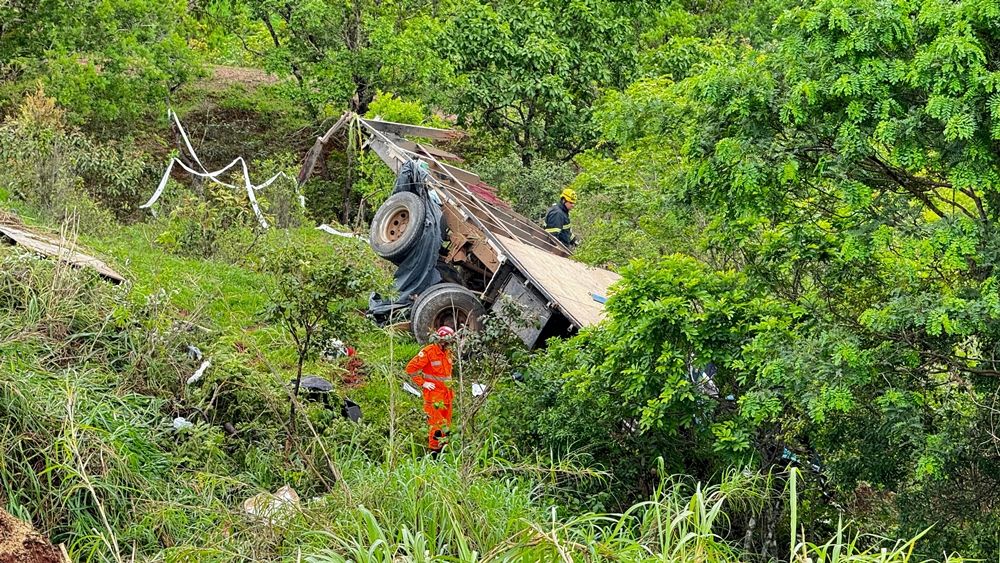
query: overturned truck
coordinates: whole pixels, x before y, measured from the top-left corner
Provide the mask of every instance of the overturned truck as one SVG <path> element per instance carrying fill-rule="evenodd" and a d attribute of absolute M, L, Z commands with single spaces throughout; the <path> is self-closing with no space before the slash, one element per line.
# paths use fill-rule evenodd
<path fill-rule="evenodd" d="M 510 313 L 498 305 L 506 295 L 529 320 L 512 324 L 523 342 L 531 348 L 541 345 L 548 337 L 568 335 L 601 319 L 607 288 L 619 278 L 618 274 L 570 260 L 570 251 L 541 227 L 516 212 L 475 174 L 454 166 L 463 159 L 423 140 L 449 141 L 460 134 L 453 131 L 367 119 L 348 112 L 322 138 L 318 138 L 298 180 L 305 181 L 326 144 L 339 132 L 349 131 L 363 139 L 362 148 L 374 151 L 398 176 L 393 192 L 377 211 L 371 224 L 370 243 L 376 254 L 397 265 L 395 283 L 399 296 L 391 300 L 374 296 L 369 309 L 387 322 L 408 317 L 414 337 L 423 344 L 438 326 L 479 328 L 483 314 L 494 307 L 500 316 Z"/>

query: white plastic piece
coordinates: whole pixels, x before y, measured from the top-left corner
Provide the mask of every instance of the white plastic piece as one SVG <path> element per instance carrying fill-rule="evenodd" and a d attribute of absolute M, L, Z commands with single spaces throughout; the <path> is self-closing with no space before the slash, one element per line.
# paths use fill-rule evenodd
<path fill-rule="evenodd" d="M 190 385 L 200 380 L 203 376 L 206 371 L 211 365 L 211 360 L 205 360 L 200 366 L 194 373 L 194 374 L 187 379 L 186 383 Z"/>
<path fill-rule="evenodd" d="M 243 507 L 244 512 L 251 516 L 265 522 L 269 525 L 274 525 L 287 519 L 292 510 L 298 509 L 301 501 L 295 490 L 289 486 L 285 485 L 273 493 L 264 492 L 244 500 Z"/>
<path fill-rule="evenodd" d="M 187 420 L 183 417 L 175 417 L 172 424 L 175 430 L 180 431 L 194 427 L 193 423 Z"/>
<path fill-rule="evenodd" d="M 485 385 L 478 383 L 472 383 L 472 393 L 474 397 L 485 395 L 487 388 Z"/>
<path fill-rule="evenodd" d="M 402 388 L 407 392 L 417 397 L 422 397 L 422 392 L 408 382 L 404 382 Z"/>
<path fill-rule="evenodd" d="M 316 228 L 325 232 L 332 235 L 339 236 L 347 238 L 355 238 L 364 240 L 364 238 L 354 233 L 349 232 L 345 232 L 339 231 L 333 228 L 329 225 L 324 223 L 317 227 Z"/>

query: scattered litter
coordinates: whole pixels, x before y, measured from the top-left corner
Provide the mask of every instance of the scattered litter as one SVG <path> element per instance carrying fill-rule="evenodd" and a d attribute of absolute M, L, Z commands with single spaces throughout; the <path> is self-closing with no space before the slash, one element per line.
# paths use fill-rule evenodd
<path fill-rule="evenodd" d="M 524 375 L 519 371 L 515 371 L 512 373 L 512 377 L 515 382 L 522 383 L 525 381 Z"/>
<path fill-rule="evenodd" d="M 351 232 L 347 232 L 339 231 L 335 229 L 329 225 L 324 223 L 317 227 L 316 228 L 325 232 L 332 235 L 339 236 L 347 238 L 354 238 L 362 240 L 366 240 L 366 238 Z"/>
<path fill-rule="evenodd" d="M 326 379 L 316 376 L 303 376 L 299 383 L 299 389 L 306 394 L 306 398 L 322 402 L 325 408 L 330 408 L 329 394 L 333 391 L 334 387 L 332 383 Z M 294 380 L 290 383 L 294 388 Z"/>
<path fill-rule="evenodd" d="M 178 431 L 193 428 L 194 424 L 183 417 L 180 416 L 173 419 L 173 427 Z"/>
<path fill-rule="evenodd" d="M 696 387 L 701 392 L 714 399 L 718 399 L 720 394 L 714 378 L 718 371 L 717 367 L 712 362 L 708 362 L 705 366 L 695 366 L 693 363 L 689 364 L 689 379 Z M 693 362 L 693 355 L 691 359 Z"/>
<path fill-rule="evenodd" d="M 345 399 L 342 409 L 342 414 L 344 417 L 349 419 L 353 422 L 360 422 L 362 415 L 361 409 L 359 405 L 349 399 Z"/>
<path fill-rule="evenodd" d="M 323 378 L 316 376 L 303 376 L 300 381 L 300 389 L 310 392 L 317 393 L 326 393 L 332 391 L 333 387 L 331 382 Z"/>
<path fill-rule="evenodd" d="M 472 383 L 472 395 L 475 397 L 485 395 L 487 389 L 486 386 L 479 383 Z"/>
<path fill-rule="evenodd" d="M 597 303 L 605 304 L 607 300 L 606 296 L 602 296 L 597 294 L 592 293 L 590 294 L 594 301 L 599 302 Z"/>
<path fill-rule="evenodd" d="M 200 349 L 193 345 L 187 345 L 187 351 L 190 358 L 197 361 L 202 359 L 203 355 Z"/>
<path fill-rule="evenodd" d="M 408 382 L 404 382 L 402 386 L 404 390 L 408 393 L 417 397 L 422 397 L 422 393 L 416 388 Z"/>
<path fill-rule="evenodd" d="M 333 361 L 342 356 L 349 355 L 349 347 L 346 346 L 344 342 L 339 339 L 331 338 L 325 343 L 320 355 L 322 360 L 327 361 Z"/>
<path fill-rule="evenodd" d="M 274 525 L 287 519 L 290 511 L 298 508 L 300 501 L 296 491 L 286 484 L 274 493 L 264 492 L 244 500 L 243 509 L 245 513 L 270 525 Z"/>
<path fill-rule="evenodd" d="M 194 373 L 194 374 L 187 379 L 186 383 L 190 385 L 200 380 L 203 376 L 206 371 L 211 365 L 211 360 L 205 360 L 200 366 Z"/>

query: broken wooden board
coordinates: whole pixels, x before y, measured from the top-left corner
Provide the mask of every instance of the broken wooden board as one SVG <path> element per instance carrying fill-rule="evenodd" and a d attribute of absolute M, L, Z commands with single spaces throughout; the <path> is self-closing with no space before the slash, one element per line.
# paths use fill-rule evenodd
<path fill-rule="evenodd" d="M 536 287 L 552 300 L 565 316 L 578 327 L 586 327 L 600 322 L 604 317 L 604 305 L 596 300 L 594 296 L 607 297 L 610 286 L 621 278 L 619 274 L 606 270 L 592 267 L 565 257 L 557 256 L 535 247 L 503 236 L 497 236 L 509 257 L 519 265 L 522 272 L 528 275 Z"/>
<path fill-rule="evenodd" d="M 21 227 L 0 222 L 0 235 L 16 244 L 20 245 L 41 255 L 52 257 L 76 267 L 86 267 L 93 268 L 103 277 L 115 283 L 124 283 L 125 278 L 99 259 L 70 248 L 70 243 L 52 237 L 28 231 Z"/>
<path fill-rule="evenodd" d="M 362 122 L 384 133 L 391 133 L 400 136 L 411 136 L 422 137 L 437 140 L 455 140 L 463 137 L 464 133 L 455 130 L 434 128 L 384 121 L 380 119 L 367 119 L 358 117 Z"/>

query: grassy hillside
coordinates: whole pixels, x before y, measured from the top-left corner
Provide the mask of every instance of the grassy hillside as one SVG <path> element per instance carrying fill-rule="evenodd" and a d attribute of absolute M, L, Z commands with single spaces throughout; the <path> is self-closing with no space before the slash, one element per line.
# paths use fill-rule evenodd
<path fill-rule="evenodd" d="M 310 228 L 269 231 L 236 261 L 185 257 L 165 252 L 155 241 L 163 225 L 157 222 L 116 229 L 106 236 L 82 236 L 81 242 L 117 265 L 130 281 L 118 288 L 92 274 L 23 253 L 17 247 L 0 247 L 0 306 L 10 313 L 0 321 L 0 445 L 6 453 L 0 469 L 8 508 L 66 545 L 77 560 L 248 561 L 264 560 L 359 561 L 479 561 L 618 560 L 717 561 L 754 558 L 722 539 L 726 507 L 742 510 L 763 503 L 757 478 L 732 473 L 721 486 L 701 488 L 682 479 L 666 481 L 649 502 L 633 507 L 628 515 L 577 514 L 554 518 L 546 492 L 569 476 L 601 478 L 583 467 L 526 462 L 485 431 L 459 436 L 448 454 L 436 461 L 424 455 L 420 401 L 401 391 L 402 366 L 418 347 L 407 337 L 366 324 L 353 340 L 368 367 L 364 383 L 351 387 L 340 384 L 344 360 L 309 362 L 306 371 L 338 382 L 337 394 L 357 401 L 364 409 L 364 422 L 355 425 L 317 403 L 299 399 L 304 412 L 297 435 L 287 426 L 288 384 L 296 362 L 292 344 L 281 328 L 260 321 L 275 279 L 258 267 L 267 252 L 296 245 L 332 256 L 362 242 L 330 236 Z M 242 509 L 246 498 L 290 484 L 301 499 L 297 507 L 268 518 L 252 517 Z M 187 355 L 187 345 L 197 346 L 212 363 L 201 382 L 184 383 L 201 362 Z M 872 561 L 906 561 L 907 548 L 903 544 L 895 554 L 878 554 Z M 170 421 L 181 415 L 194 425 L 177 431 Z M 855 549 L 867 550 L 874 544 L 864 540 Z M 802 546 L 802 555 L 823 551 Z"/>

